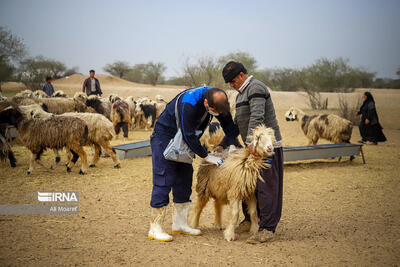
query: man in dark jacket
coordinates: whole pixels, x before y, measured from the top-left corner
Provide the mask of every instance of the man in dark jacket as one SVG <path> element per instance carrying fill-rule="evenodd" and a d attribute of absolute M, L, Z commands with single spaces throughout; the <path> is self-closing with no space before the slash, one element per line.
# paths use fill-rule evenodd
<path fill-rule="evenodd" d="M 46 81 L 44 85 L 43 86 L 42 90 L 49 96 L 51 97 L 54 93 L 54 88 L 51 83 L 52 82 L 52 78 L 48 76 L 47 78 L 46 76 Z"/>
<path fill-rule="evenodd" d="M 200 230 L 189 227 L 187 221 L 188 217 L 192 183 L 193 168 L 191 164 L 172 161 L 165 159 L 163 153 L 172 138 L 173 139 L 178 130 L 176 121 L 175 104 L 178 98 L 177 106 L 179 125 L 184 141 L 194 153 L 210 162 L 218 165 L 222 163 L 220 159 L 208 155 L 208 152 L 204 149 L 199 140 L 201 136 L 211 120 L 214 116 L 218 119 L 227 137 L 227 143 L 233 144 L 239 132 L 231 117 L 228 99 L 226 93 L 221 89 L 204 86 L 187 90 L 174 98 L 166 107 L 155 124 L 154 131 L 150 138 L 152 153 L 153 177 L 153 186 L 150 204 L 152 208 L 152 218 L 148 238 L 161 241 L 171 241 L 173 237 L 163 231 L 162 226 L 166 208 L 169 203 L 169 194 L 172 188 L 173 201 L 174 203 L 174 212 L 172 228 L 172 233 L 181 233 L 189 235 L 200 235 Z"/>
<path fill-rule="evenodd" d="M 236 101 L 236 115 L 234 120 L 238 127 L 243 141 L 254 156 L 258 157 L 251 143 L 252 131 L 260 124 L 264 124 L 274 130 L 276 141 L 274 145 L 274 153 L 271 163 L 271 168 L 261 170 L 261 176 L 265 182 L 257 180 L 256 192 L 259 221 L 259 231 L 247 240 L 248 243 L 258 243 L 265 242 L 273 238 L 274 233 L 281 216 L 282 204 L 283 168 L 283 162 L 282 139 L 279 127 L 270 93 L 266 85 L 259 81 L 248 75 L 245 67 L 241 63 L 232 61 L 227 63 L 223 70 L 224 81 L 239 92 Z M 250 220 L 245 203 L 243 203 L 243 211 L 246 219 L 239 225 L 238 231 L 248 231 L 250 228 Z M 224 138 L 221 144 L 223 146 L 227 145 Z"/>
<path fill-rule="evenodd" d="M 86 92 L 87 96 L 94 95 L 102 95 L 102 90 L 101 92 L 100 84 L 98 79 L 93 76 L 95 76 L 95 72 L 94 70 L 90 70 L 90 77 L 86 79 L 85 80 L 83 84 L 83 92 Z"/>

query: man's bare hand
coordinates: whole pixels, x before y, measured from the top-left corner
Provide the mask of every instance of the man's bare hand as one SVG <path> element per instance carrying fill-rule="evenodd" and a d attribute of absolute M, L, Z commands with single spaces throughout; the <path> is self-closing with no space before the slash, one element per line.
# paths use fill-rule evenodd
<path fill-rule="evenodd" d="M 215 152 L 221 153 L 223 151 L 223 147 L 222 146 L 218 146 L 214 149 L 214 153 Z"/>
<path fill-rule="evenodd" d="M 367 125 L 371 122 L 367 119 L 365 121 L 366 126 Z"/>

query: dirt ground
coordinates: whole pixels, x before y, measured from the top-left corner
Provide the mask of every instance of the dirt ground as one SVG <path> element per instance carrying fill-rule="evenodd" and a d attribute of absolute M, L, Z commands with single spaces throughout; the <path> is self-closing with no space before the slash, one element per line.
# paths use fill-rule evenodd
<path fill-rule="evenodd" d="M 265 244 L 251 245 L 244 243 L 250 234 L 240 234 L 237 241 L 229 242 L 224 241 L 222 231 L 213 228 L 213 205 L 209 202 L 202 215 L 199 225 L 203 233 L 200 237 L 175 236 L 173 242 L 167 243 L 148 240 L 147 235 L 150 217 L 149 201 L 152 186 L 151 157 L 121 160 L 121 169 L 113 169 L 112 158 L 102 158 L 95 168 L 90 168 L 85 176 L 78 174 L 80 162 L 68 175 L 63 164 L 58 165 L 53 171 L 37 166 L 31 177 L 26 175 L 29 155 L 27 149 L 17 144 L 13 147 L 18 161 L 16 169 L 11 168 L 8 163 L 0 162 L 0 204 L 37 204 L 36 191 L 79 191 L 79 215 L 48 215 L 0 216 L 0 265 L 31 265 L 36 266 L 51 265 L 138 265 L 153 266 L 162 264 L 178 266 L 199 265 L 223 266 L 228 265 L 240 266 L 257 265 L 320 265 L 397 266 L 400 261 L 400 176 L 400 110 L 399 106 L 400 94 L 395 91 L 373 91 L 384 130 L 389 141 L 378 146 L 368 145 L 363 146 L 367 164 L 363 164 L 359 156 L 352 163 L 346 159 L 339 162 L 335 159 L 319 160 L 285 164 L 283 209 L 282 218 L 273 241 Z M 274 92 L 273 96 L 285 146 L 304 145 L 308 142 L 295 122 L 285 122 L 283 115 L 287 108 L 295 104 L 306 109 L 305 99 L 300 93 Z M 151 132 L 136 130 L 130 132 L 129 142 L 148 139 Z M 167 231 L 171 230 L 172 209 L 170 206 L 164 226 Z M 165 95 L 172 95 L 179 89 L 169 88 L 151 88 L 151 90 L 163 90 Z M 43 161 L 50 162 L 55 159 L 51 151 L 44 153 Z M 352 142 L 359 140 L 358 128 L 354 128 Z M 113 145 L 126 142 L 120 139 L 112 141 Z M 224 212 L 224 222 L 227 223 L 227 208 Z M 330 101 L 334 103 L 336 96 L 332 93 Z M 67 159 L 62 152 L 62 163 Z M 194 192 L 191 200 L 197 201 Z M 88 147 L 87 151 L 91 159 L 91 152 Z M 198 161 L 194 163 L 196 173 Z"/>

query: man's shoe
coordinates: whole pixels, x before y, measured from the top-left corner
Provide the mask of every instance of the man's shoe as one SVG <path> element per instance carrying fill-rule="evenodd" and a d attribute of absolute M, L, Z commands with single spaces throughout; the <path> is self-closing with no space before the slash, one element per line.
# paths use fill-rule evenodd
<path fill-rule="evenodd" d="M 236 233 L 241 233 L 248 232 L 250 231 L 251 223 L 250 221 L 244 220 L 238 225 L 238 226 L 235 230 Z"/>
<path fill-rule="evenodd" d="M 263 230 L 259 231 L 247 239 L 246 243 L 253 244 L 257 244 L 266 242 L 272 240 L 274 236 L 274 233 L 271 231 L 266 230 L 268 229 L 261 229 Z"/>

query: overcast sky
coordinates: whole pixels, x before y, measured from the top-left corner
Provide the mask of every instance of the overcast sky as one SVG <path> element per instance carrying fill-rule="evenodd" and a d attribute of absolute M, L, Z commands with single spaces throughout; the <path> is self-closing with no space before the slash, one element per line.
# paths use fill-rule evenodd
<path fill-rule="evenodd" d="M 103 73 L 103 66 L 118 59 L 134 64 L 151 61 L 164 62 L 167 67 L 167 77 L 179 74 L 185 58 L 195 58 L 202 55 L 219 56 L 238 51 L 248 52 L 256 58 L 260 68 L 271 67 L 300 67 L 312 64 L 317 58 L 326 57 L 332 59 L 338 57 L 348 58 L 352 66 L 362 66 L 382 77 L 396 77 L 395 71 L 400 67 L 400 0 L 357 1 L 345 0 L 322 0 L 308 1 L 304 0 L 244 1 L 220 1 L 216 0 L 188 1 L 149 0 L 141 1 L 111 1 L 0 0 L 0 25 L 5 26 L 24 40 L 32 56 L 41 55 L 62 61 L 69 67 L 78 66 L 80 72 L 87 73 L 92 67 L 99 73 Z"/>

